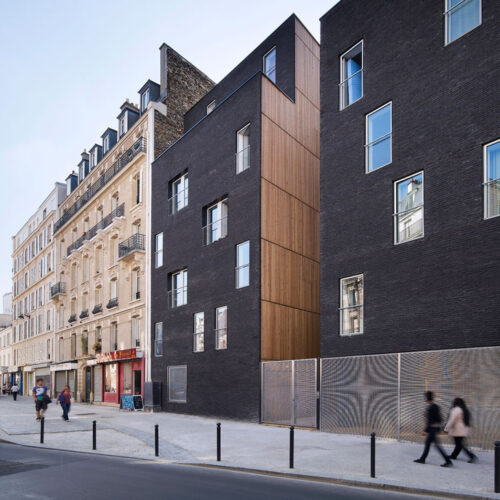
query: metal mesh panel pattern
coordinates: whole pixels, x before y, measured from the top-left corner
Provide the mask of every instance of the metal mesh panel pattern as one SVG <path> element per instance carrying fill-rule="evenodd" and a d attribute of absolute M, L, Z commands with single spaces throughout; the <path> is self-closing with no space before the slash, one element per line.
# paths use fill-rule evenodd
<path fill-rule="evenodd" d="M 317 427 L 317 372 L 316 368 L 317 364 L 315 359 L 308 359 L 306 360 L 298 360 L 294 361 L 294 425 L 306 427 Z"/>
<path fill-rule="evenodd" d="M 387 354 L 383 355 L 321 359 L 321 430 L 331 432 L 365 435 L 373 431 L 382 437 L 393 437 L 397 436 L 398 418 L 398 354 Z"/>
<path fill-rule="evenodd" d="M 290 425 L 292 418 L 292 361 L 281 361 L 277 362 L 262 362 L 262 393 L 261 418 L 262 422 L 275 424 Z"/>

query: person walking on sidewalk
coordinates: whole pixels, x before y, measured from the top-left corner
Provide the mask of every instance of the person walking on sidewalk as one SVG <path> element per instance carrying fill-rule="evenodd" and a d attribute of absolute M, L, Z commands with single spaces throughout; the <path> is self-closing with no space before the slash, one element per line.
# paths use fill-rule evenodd
<path fill-rule="evenodd" d="M 426 427 L 424 433 L 428 437 L 426 437 L 424 450 L 421 457 L 413 461 L 417 463 L 424 464 L 429 452 L 432 442 L 445 460 L 445 462 L 440 466 L 445 467 L 449 467 L 453 465 L 451 460 L 440 445 L 438 437 L 438 434 L 441 428 L 442 419 L 439 407 L 434 401 L 434 396 L 432 391 L 426 391 L 425 396 L 428 406 L 425 414 L 426 422 Z"/>
<path fill-rule="evenodd" d="M 449 458 L 456 460 L 462 449 L 469 457 L 468 463 L 473 463 L 477 460 L 476 456 L 465 447 L 465 438 L 469 435 L 470 425 L 470 413 L 463 399 L 461 398 L 455 398 L 449 418 L 444 430 L 451 436 L 454 437 L 455 447 Z"/>
<path fill-rule="evenodd" d="M 50 401 L 48 394 L 48 389 L 43 383 L 43 378 L 38 378 L 36 384 L 32 391 L 32 396 L 35 402 L 36 416 L 36 420 L 40 420 L 42 415 L 43 417 L 47 409 L 47 406 Z"/>
<path fill-rule="evenodd" d="M 15 382 L 13 386 L 11 388 L 11 393 L 13 397 L 14 402 L 15 401 L 17 400 L 17 396 L 18 394 L 19 388 L 16 382 Z"/>
<path fill-rule="evenodd" d="M 68 385 L 65 385 L 63 389 L 60 393 L 57 400 L 60 404 L 63 411 L 62 419 L 68 422 L 69 420 L 69 413 L 71 405 L 71 400 L 72 394 Z"/>

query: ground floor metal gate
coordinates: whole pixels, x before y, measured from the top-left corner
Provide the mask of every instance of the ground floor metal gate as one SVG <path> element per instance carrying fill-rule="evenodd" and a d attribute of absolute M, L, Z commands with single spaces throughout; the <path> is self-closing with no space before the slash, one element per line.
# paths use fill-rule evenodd
<path fill-rule="evenodd" d="M 304 360 L 278 361 L 262 362 L 262 394 L 261 419 L 263 423 L 268 423 L 286 425 L 292 425 L 317 428 L 317 386 L 318 382 L 317 371 L 317 359 L 306 359 Z"/>

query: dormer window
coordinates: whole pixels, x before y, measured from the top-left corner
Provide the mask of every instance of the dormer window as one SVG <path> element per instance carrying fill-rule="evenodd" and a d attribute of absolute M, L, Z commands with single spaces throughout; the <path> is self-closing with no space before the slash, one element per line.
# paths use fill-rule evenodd
<path fill-rule="evenodd" d="M 109 151 L 109 147 L 110 141 L 109 135 L 106 135 L 104 138 L 103 146 L 104 152 L 104 154 L 108 152 Z"/>
<path fill-rule="evenodd" d="M 79 182 L 82 182 L 85 176 L 85 167 L 83 163 L 79 166 Z"/>
<path fill-rule="evenodd" d="M 91 155 L 91 168 L 93 168 L 97 165 L 98 161 L 98 152 L 97 148 L 95 149 L 94 149 Z"/>
<path fill-rule="evenodd" d="M 124 114 L 119 120 L 119 133 L 120 137 L 124 135 L 126 131 L 125 116 Z"/>
<path fill-rule="evenodd" d="M 149 88 L 145 90 L 141 96 L 141 111 L 144 112 L 146 111 L 148 104 L 150 100 L 150 90 Z"/>

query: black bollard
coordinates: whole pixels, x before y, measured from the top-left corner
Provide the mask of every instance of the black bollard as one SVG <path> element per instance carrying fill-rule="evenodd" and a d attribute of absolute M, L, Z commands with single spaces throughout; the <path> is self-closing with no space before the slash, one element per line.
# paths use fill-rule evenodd
<path fill-rule="evenodd" d="M 221 423 L 217 423 L 217 461 L 221 462 Z"/>
<path fill-rule="evenodd" d="M 94 419 L 93 423 L 92 436 L 93 434 L 92 449 L 95 450 L 96 450 L 96 422 Z"/>
<path fill-rule="evenodd" d="M 373 431 L 371 434 L 371 477 L 375 479 L 375 434 Z"/>
<path fill-rule="evenodd" d="M 294 425 L 290 426 L 290 441 L 289 460 L 289 468 L 293 469 L 294 467 Z"/>
<path fill-rule="evenodd" d="M 40 434 L 40 443 L 43 444 L 44 442 L 44 418 L 42 415 L 41 419 Z"/>
<path fill-rule="evenodd" d="M 494 484 L 495 482 L 495 487 L 494 489 L 495 493 L 500 493 L 500 441 L 496 441 L 495 443 L 494 466 L 494 473 L 495 477 Z"/>
<path fill-rule="evenodd" d="M 159 455 L 159 426 L 157 423 L 155 426 L 155 456 L 158 457 Z"/>

